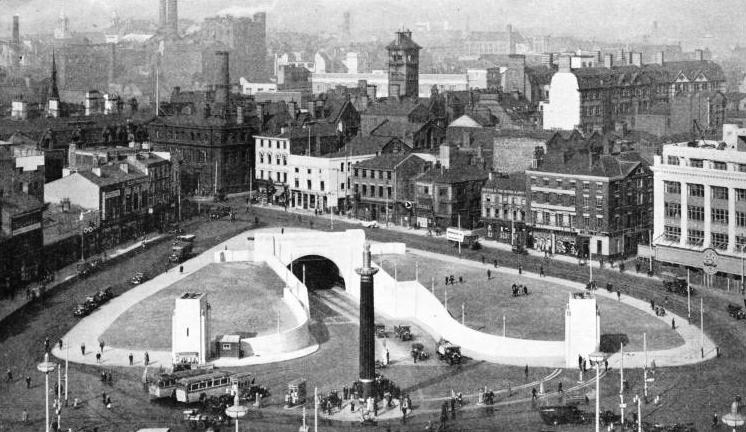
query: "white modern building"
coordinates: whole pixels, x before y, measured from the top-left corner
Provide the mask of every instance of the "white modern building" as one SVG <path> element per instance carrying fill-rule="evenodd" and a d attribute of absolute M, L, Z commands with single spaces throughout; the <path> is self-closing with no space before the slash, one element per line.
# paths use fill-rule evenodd
<path fill-rule="evenodd" d="M 581 98 L 577 76 L 572 71 L 570 67 L 570 58 L 566 56 L 560 58 L 559 70 L 552 77 L 549 89 L 549 102 L 543 103 L 543 128 L 546 130 L 572 130 L 581 124 Z"/>
<path fill-rule="evenodd" d="M 725 142 L 703 141 L 665 145 L 661 155 L 656 155 L 654 162 L 654 230 L 653 237 L 655 260 L 703 270 L 708 274 L 723 273 L 740 276 L 742 272 L 742 260 L 746 243 L 746 144 L 740 131 L 732 125 L 724 125 Z"/>
<path fill-rule="evenodd" d="M 261 136 L 257 135 L 255 137 L 255 171 L 254 176 L 256 179 L 273 181 L 275 183 L 287 184 L 288 172 L 288 157 L 290 154 L 290 138 L 279 136 Z"/>
<path fill-rule="evenodd" d="M 185 293 L 175 299 L 175 307 L 172 318 L 172 358 L 174 363 L 204 364 L 211 358 L 210 328 L 210 306 L 207 300 L 207 295 L 202 293 Z"/>

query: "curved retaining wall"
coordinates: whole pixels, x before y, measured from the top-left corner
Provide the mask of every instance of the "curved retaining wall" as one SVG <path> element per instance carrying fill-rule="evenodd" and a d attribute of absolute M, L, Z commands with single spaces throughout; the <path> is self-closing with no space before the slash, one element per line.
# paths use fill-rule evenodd
<path fill-rule="evenodd" d="M 519 366 L 546 367 L 565 367 L 564 353 L 565 349 L 565 341 L 544 341 L 502 337 L 478 331 L 463 325 L 451 316 L 439 300 L 430 291 L 417 281 L 397 282 L 384 271 L 379 271 L 375 277 L 376 300 L 375 306 L 378 311 L 398 319 L 414 319 L 437 340 L 442 337 L 453 343 L 461 346 L 463 353 L 475 359 Z"/>

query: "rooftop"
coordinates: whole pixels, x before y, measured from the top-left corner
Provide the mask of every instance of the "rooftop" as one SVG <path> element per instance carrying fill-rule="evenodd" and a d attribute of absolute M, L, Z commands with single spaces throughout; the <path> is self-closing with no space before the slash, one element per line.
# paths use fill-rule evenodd
<path fill-rule="evenodd" d="M 397 153 L 393 154 L 382 154 L 374 158 L 359 162 L 356 166 L 360 168 L 383 170 L 393 170 L 399 164 L 410 156 L 418 159 L 422 161 L 417 155 L 401 153 Z"/>
<path fill-rule="evenodd" d="M 516 172 L 505 176 L 493 175 L 492 180 L 488 180 L 483 187 L 485 189 L 489 188 L 494 189 L 508 190 L 525 193 L 526 185 L 525 181 L 526 177 L 524 172 Z"/>
<path fill-rule="evenodd" d="M 108 165 L 100 167 L 101 175 L 100 177 L 91 170 L 83 170 L 76 172 L 91 182 L 100 187 L 103 187 L 136 179 L 147 178 L 146 175 L 138 171 L 130 165 L 128 165 L 130 172 L 125 172 L 117 165 Z"/>
<path fill-rule="evenodd" d="M 649 166 L 649 162 L 637 152 L 633 151 L 629 151 L 616 154 L 600 154 L 591 165 L 588 152 L 578 152 L 570 153 L 566 159 L 559 158 L 545 157 L 545 162 L 538 168 L 530 170 L 539 172 L 583 175 L 614 178 L 619 177 L 625 177 L 639 165 Z"/>
<path fill-rule="evenodd" d="M 353 156 L 357 156 L 375 154 L 380 154 L 386 146 L 393 141 L 398 141 L 398 137 L 382 136 L 362 136 L 358 135 L 338 151 L 325 156 L 331 158 L 336 157 Z"/>
<path fill-rule="evenodd" d="M 415 177 L 415 181 L 420 182 L 445 183 L 450 184 L 474 181 L 484 180 L 488 179 L 489 173 L 475 166 L 464 165 L 466 166 L 457 166 L 449 169 L 441 168 L 440 169 L 436 168 L 430 170 Z"/>
<path fill-rule="evenodd" d="M 42 210 L 43 205 L 39 200 L 32 196 L 21 193 L 14 193 L 0 197 L 0 209 L 2 212 L 6 212 L 13 216 L 30 212 Z"/>

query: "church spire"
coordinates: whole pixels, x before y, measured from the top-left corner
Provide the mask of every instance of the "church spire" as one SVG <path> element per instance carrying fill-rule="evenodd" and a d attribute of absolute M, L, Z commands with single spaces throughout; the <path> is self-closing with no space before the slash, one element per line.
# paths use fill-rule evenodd
<path fill-rule="evenodd" d="M 50 95 L 51 98 L 59 99 L 59 94 L 57 82 L 57 71 L 55 54 L 53 50 L 52 57 L 51 82 Z"/>

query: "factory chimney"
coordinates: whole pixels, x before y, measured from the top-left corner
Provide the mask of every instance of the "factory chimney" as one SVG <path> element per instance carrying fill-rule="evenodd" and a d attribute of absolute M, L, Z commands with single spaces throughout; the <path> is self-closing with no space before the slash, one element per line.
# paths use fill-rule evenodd
<path fill-rule="evenodd" d="M 12 42 L 13 44 L 16 48 L 20 46 L 20 41 L 19 18 L 19 14 L 18 16 L 17 14 L 13 16 L 12 33 Z"/>
<path fill-rule="evenodd" d="M 215 85 L 215 103 L 225 106 L 228 102 L 228 98 L 230 89 L 229 60 L 229 52 L 225 51 L 215 51 L 216 59 L 217 73 Z"/>
<path fill-rule="evenodd" d="M 160 29 L 164 29 L 166 27 L 167 23 L 167 0 L 159 0 L 159 27 Z"/>
<path fill-rule="evenodd" d="M 178 33 L 178 17 L 177 0 L 167 0 L 167 27 L 169 32 L 175 37 Z"/>

